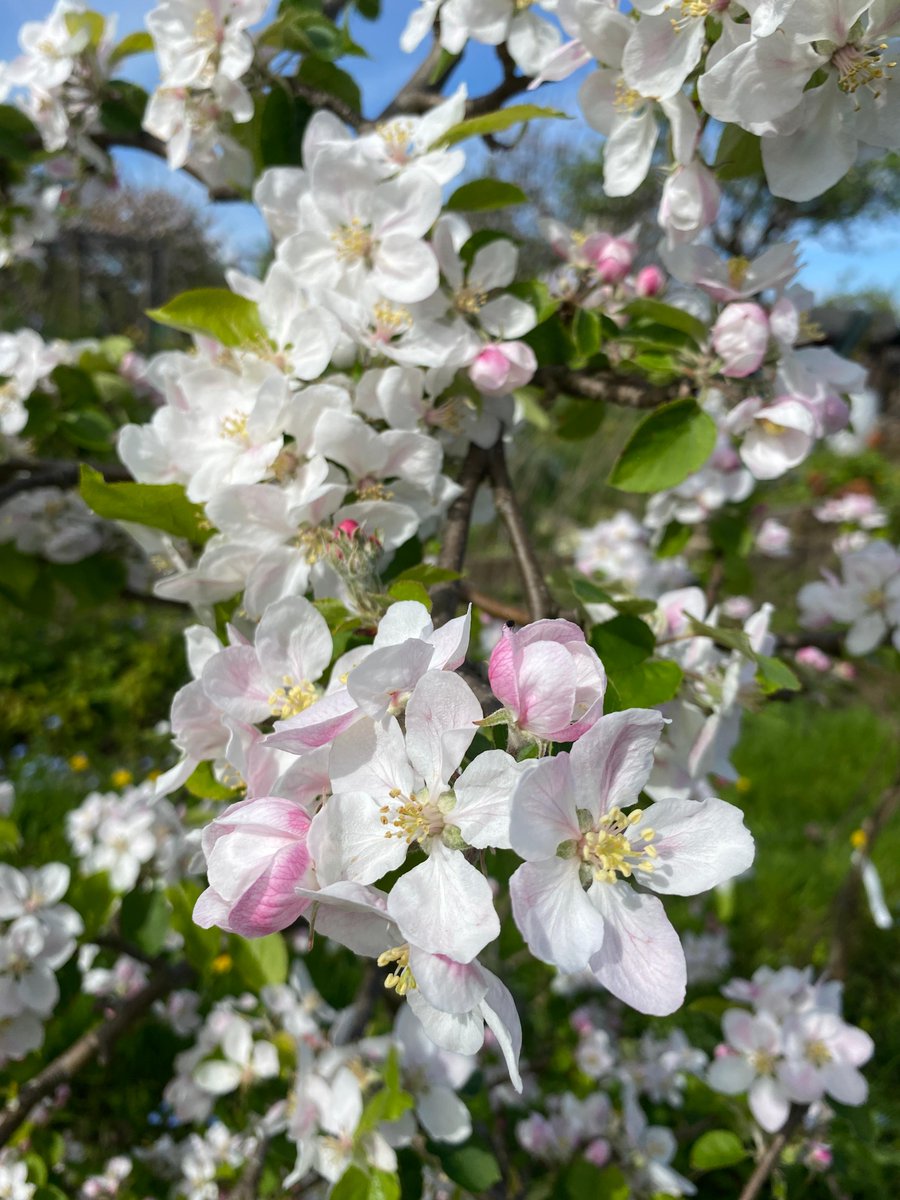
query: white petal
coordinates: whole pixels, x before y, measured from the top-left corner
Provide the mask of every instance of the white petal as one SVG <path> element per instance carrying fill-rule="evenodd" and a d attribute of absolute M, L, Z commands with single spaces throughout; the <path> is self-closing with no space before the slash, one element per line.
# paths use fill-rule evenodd
<path fill-rule="evenodd" d="M 605 935 L 603 947 L 590 963 L 590 968 L 601 983 L 616 996 L 639 1011 L 652 1015 L 667 1015 L 677 1010 L 683 1002 L 686 986 L 686 965 L 680 941 L 658 898 L 639 893 L 626 884 L 618 883 L 594 883 L 591 888 L 591 899 L 605 920 Z"/>
<path fill-rule="evenodd" d="M 575 973 L 584 969 L 603 944 L 605 931 L 603 917 L 592 904 L 579 879 L 579 860 L 552 858 L 540 862 L 523 864 L 510 879 L 510 893 L 515 921 L 531 951 L 535 956 L 567 973 Z"/>
<path fill-rule="evenodd" d="M 702 801 L 665 799 L 651 805 L 645 812 L 643 820 L 634 828 L 634 842 L 639 843 L 642 828 L 653 829 L 657 835 L 650 844 L 658 850 L 653 872 L 640 875 L 641 884 L 663 894 L 696 895 L 740 874 L 751 865 L 754 855 L 753 839 L 743 823 L 743 813 L 736 807 L 714 797 Z"/>

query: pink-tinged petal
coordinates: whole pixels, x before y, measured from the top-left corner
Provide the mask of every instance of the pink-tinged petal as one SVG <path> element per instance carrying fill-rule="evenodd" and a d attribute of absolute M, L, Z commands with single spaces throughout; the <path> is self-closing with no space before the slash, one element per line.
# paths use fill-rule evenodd
<path fill-rule="evenodd" d="M 435 1008 L 427 1002 L 417 989 L 411 989 L 406 996 L 409 1007 L 420 1022 L 428 1038 L 437 1046 L 456 1053 L 468 1055 L 476 1054 L 484 1043 L 484 1021 L 480 1012 L 460 1013 L 447 1013 Z"/>
<path fill-rule="evenodd" d="M 369 957 L 376 957 L 400 941 L 399 931 L 386 914 L 386 894 L 377 889 L 346 881 L 342 881 L 320 889 L 298 888 L 298 895 L 309 900 L 313 909 L 309 917 L 316 931 L 350 949 L 353 953 Z"/>
<path fill-rule="evenodd" d="M 553 642 L 561 645 L 584 644 L 586 640 L 583 630 L 573 622 L 563 619 L 544 619 L 530 623 L 518 631 L 517 636 L 523 646 L 539 643 Z"/>
<path fill-rule="evenodd" d="M 780 1084 L 793 1103 L 810 1104 L 822 1097 L 824 1088 L 820 1073 L 811 1062 L 800 1060 L 789 1060 L 779 1064 L 777 1075 Z"/>
<path fill-rule="evenodd" d="M 554 641 L 524 645 L 518 673 L 519 706 L 518 725 L 542 739 L 550 740 L 554 733 L 568 726 L 573 716 L 577 676 L 575 664 L 567 648 Z"/>
<path fill-rule="evenodd" d="M 458 962 L 440 954 L 431 954 L 414 945 L 410 945 L 410 967 L 419 992 L 432 1006 L 444 1012 L 459 1013 L 470 1012 L 477 1007 L 487 991 L 486 973 L 477 961 L 466 963 Z"/>
<path fill-rule="evenodd" d="M 748 1054 L 760 1049 L 776 1053 L 780 1051 L 781 1039 L 779 1028 L 775 1021 L 766 1013 L 752 1014 L 743 1009 L 729 1009 L 723 1015 L 722 1022 L 724 1035 L 729 1044 L 739 1050 Z"/>
<path fill-rule="evenodd" d="M 229 913 L 227 929 L 243 937 L 260 937 L 286 928 L 294 923 L 310 906 L 310 902 L 296 893 L 297 886 L 305 882 L 309 872 L 310 858 L 306 846 L 298 845 L 281 851 L 267 870 L 236 902 Z"/>
<path fill-rule="evenodd" d="M 632 842 L 642 844 L 641 831 L 652 829 L 656 835 L 650 843 L 657 851 L 652 873 L 641 874 L 641 884 L 663 894 L 696 895 L 740 874 L 749 868 L 754 858 L 754 841 L 743 823 L 743 813 L 736 807 L 714 797 L 702 801 L 670 799 L 658 801 L 645 810 L 643 820 L 628 830 Z"/>
<path fill-rule="evenodd" d="M 461 677 L 450 672 L 428 671 L 419 681 L 410 697 L 406 712 L 406 746 L 410 761 L 433 792 L 447 785 L 452 774 L 459 766 L 477 731 L 476 723 L 482 716 L 481 706 L 471 689 Z"/>
<path fill-rule="evenodd" d="M 489 660 L 489 680 L 493 693 L 514 716 L 518 718 L 519 708 L 518 671 L 521 658 L 521 648 L 515 633 L 509 626 L 505 626 Z"/>
<path fill-rule="evenodd" d="M 238 720 L 252 724 L 266 719 L 273 714 L 269 700 L 273 690 L 267 683 L 254 648 L 250 646 L 235 646 L 224 648 L 207 662 L 202 672 L 202 687 L 215 705 Z"/>
<path fill-rule="evenodd" d="M 376 722 L 365 716 L 350 730 L 336 739 L 331 748 L 329 768 L 334 791 L 363 791 L 383 803 L 399 792 L 404 799 L 418 787 L 418 781 L 408 762 L 404 735 L 396 718 L 390 717 L 382 722 Z"/>
<path fill-rule="evenodd" d="M 578 840 L 581 836 L 574 797 L 575 790 L 569 754 L 562 752 L 553 757 L 542 759 L 526 767 L 521 773 L 511 797 L 509 836 L 512 847 L 523 859 L 537 861 L 553 858 L 562 843 Z"/>
<path fill-rule="evenodd" d="M 728 1054 L 713 1060 L 709 1067 L 707 1078 L 710 1085 L 713 1089 L 728 1095 L 735 1095 L 747 1090 L 755 1077 L 754 1069 L 744 1055 Z"/>
<path fill-rule="evenodd" d="M 398 868 L 405 860 L 408 846 L 404 836 L 387 836 L 396 832 L 392 827 L 383 823 L 378 800 L 363 792 L 339 792 L 332 796 L 315 816 L 310 827 L 308 843 L 319 881 L 326 886 L 345 880 L 365 885 L 373 883 L 389 872 Z"/>
<path fill-rule="evenodd" d="M 825 1064 L 821 1071 L 821 1078 L 827 1093 L 840 1103 L 855 1106 L 864 1105 L 868 1096 L 868 1086 L 864 1077 L 854 1066 L 837 1062 Z"/>
<path fill-rule="evenodd" d="M 551 858 L 540 862 L 523 864 L 510 879 L 510 890 L 514 919 L 532 953 L 538 958 L 568 973 L 574 973 L 584 969 L 603 944 L 605 933 L 603 918 L 592 904 L 579 879 L 578 859 Z"/>
<path fill-rule="evenodd" d="M 782 1127 L 787 1119 L 790 1107 L 786 1093 L 780 1084 L 773 1078 L 767 1076 L 758 1078 L 751 1086 L 748 1097 L 749 1106 L 757 1123 L 768 1133 L 775 1133 Z"/>
<path fill-rule="evenodd" d="M 298 715 L 281 722 L 276 722 L 274 732 L 267 737 L 266 744 L 298 755 L 330 743 L 363 716 L 362 712 L 346 689 L 340 689 L 323 697 Z"/>
<path fill-rule="evenodd" d="M 484 974 L 488 980 L 488 990 L 480 1006 L 485 1022 L 491 1030 L 503 1055 L 513 1085 L 517 1092 L 522 1093 L 522 1082 L 518 1067 L 522 1041 L 521 1024 L 512 995 L 496 976 L 484 968 Z"/>
<path fill-rule="evenodd" d="M 317 681 L 330 662 L 332 650 L 332 638 L 326 621 L 315 607 L 302 596 L 290 596 L 268 607 L 259 624 L 256 635 L 256 646 L 260 663 L 269 680 L 277 687 L 287 674 L 297 683 Z"/>
<path fill-rule="evenodd" d="M 230 904 L 211 888 L 206 888 L 196 900 L 192 916 L 193 922 L 200 927 L 206 929 L 213 927 L 225 928 L 224 922 L 227 922 Z"/>
<path fill-rule="evenodd" d="M 453 785 L 457 803 L 448 815 L 448 820 L 459 828 L 465 842 L 477 848 L 510 848 L 510 817 L 512 794 L 521 776 L 527 768 L 525 764 L 519 764 L 505 751 L 492 750 L 477 756 Z"/>
<path fill-rule="evenodd" d="M 677 1010 L 683 1002 L 686 988 L 686 965 L 681 943 L 658 898 L 639 893 L 624 883 L 595 883 L 590 888 L 591 900 L 605 921 L 604 947 L 591 959 L 590 968 L 598 979 L 609 991 L 638 1011 L 652 1015 L 667 1015 Z"/>
<path fill-rule="evenodd" d="M 654 710 L 632 709 L 603 716 L 574 744 L 570 755 L 577 807 L 587 809 L 596 818 L 611 808 L 634 804 L 653 767 L 653 753 L 665 722 L 661 714 Z"/>
<path fill-rule="evenodd" d="M 485 946 L 499 935 L 500 925 L 493 904 L 491 888 L 486 878 L 457 851 L 448 849 L 439 842 L 433 842 L 427 860 L 399 879 L 391 891 L 388 901 L 388 912 L 408 941 L 433 954 L 443 954 L 463 963 L 470 962 Z"/>
<path fill-rule="evenodd" d="M 873 1040 L 863 1029 L 843 1024 L 835 1043 L 834 1051 L 836 1058 L 855 1066 L 859 1066 L 869 1061 L 874 1053 L 875 1047 Z"/>
<path fill-rule="evenodd" d="M 381 719 L 396 705 L 393 711 L 398 711 L 418 682 L 429 669 L 433 653 L 431 646 L 423 640 L 409 639 L 403 643 L 375 649 L 350 675 L 347 682 L 348 690 L 363 710 L 374 719 Z"/>
<path fill-rule="evenodd" d="M 425 638 L 433 648 L 433 655 L 430 669 L 455 670 L 464 662 L 469 645 L 471 626 L 471 604 L 463 616 L 453 619 Z"/>

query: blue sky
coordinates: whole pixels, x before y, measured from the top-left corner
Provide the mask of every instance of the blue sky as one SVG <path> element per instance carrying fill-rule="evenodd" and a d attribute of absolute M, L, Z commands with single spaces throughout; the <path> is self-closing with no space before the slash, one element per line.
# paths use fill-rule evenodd
<path fill-rule="evenodd" d="M 900 302 L 900 221 L 858 222 L 849 239 L 844 233 L 803 240 L 804 266 L 799 279 L 821 299 L 833 293 L 875 286 L 888 290 Z M 369 59 L 353 58 L 345 64 L 360 84 L 366 115 L 376 115 L 389 101 L 426 52 L 425 45 L 414 55 L 404 55 L 398 48 L 399 34 L 418 0 L 383 0 L 384 16 L 374 24 L 353 16 L 352 35 L 371 54 Z M 212 205 L 215 228 L 231 256 L 248 257 L 265 245 L 266 233 L 260 216 L 250 205 L 232 203 Z M 205 204 L 203 188 L 188 177 L 171 173 L 164 162 L 134 150 L 116 152 L 122 176 L 127 182 L 172 188 L 198 204 Z M 23 21 L 41 19 L 51 11 L 54 0 L 0 0 L 0 60 L 12 59 L 18 53 L 17 32 Z M 471 44 L 456 78 L 466 82 L 472 95 L 490 89 L 500 77 L 492 49 Z M 93 0 L 91 7 L 103 13 L 118 13 L 120 35 L 143 28 L 145 15 L 153 6 L 151 0 Z M 564 83 L 541 88 L 539 103 L 576 113 L 575 97 L 580 75 Z M 128 60 L 126 75 L 149 89 L 155 80 L 153 56 L 145 55 Z M 572 123 L 563 135 L 585 138 L 600 151 L 601 142 L 582 122 Z"/>

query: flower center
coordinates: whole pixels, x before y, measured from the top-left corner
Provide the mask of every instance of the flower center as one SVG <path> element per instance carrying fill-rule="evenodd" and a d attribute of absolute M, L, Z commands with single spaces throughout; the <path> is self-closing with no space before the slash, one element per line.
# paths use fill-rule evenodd
<path fill-rule="evenodd" d="M 195 39 L 200 42 L 216 41 L 217 37 L 217 27 L 215 17 L 210 8 L 204 8 L 196 16 L 193 29 Z"/>
<path fill-rule="evenodd" d="M 889 71 L 897 66 L 896 61 L 884 62 L 884 53 L 888 48 L 888 44 L 883 42 L 877 46 L 867 48 L 852 44 L 839 47 L 832 56 L 831 62 L 838 72 L 838 87 L 846 93 L 853 94 L 863 85 L 873 91 L 876 96 L 880 94 L 878 86 L 882 80 L 890 79 Z"/>
<path fill-rule="evenodd" d="M 316 701 L 317 697 L 317 690 L 312 682 L 306 681 L 296 682 L 291 675 L 285 675 L 282 682 L 282 686 L 270 695 L 267 701 L 275 716 L 283 720 L 299 714 Z"/>
<path fill-rule="evenodd" d="M 465 286 L 455 293 L 455 306 L 460 313 L 471 315 L 478 313 L 485 305 L 488 297 L 486 291 Z"/>
<path fill-rule="evenodd" d="M 383 123 L 377 126 L 376 131 L 385 143 L 390 159 L 397 163 L 405 163 L 410 156 L 410 151 L 414 136 L 414 128 L 411 121 L 401 119 Z"/>
<path fill-rule="evenodd" d="M 220 432 L 222 437 L 232 440 L 248 443 L 249 439 L 247 428 L 247 414 L 236 411 L 223 418 L 220 424 Z"/>
<path fill-rule="evenodd" d="M 391 304 L 383 299 L 375 304 L 373 311 L 376 325 L 375 332 L 376 337 L 385 341 L 408 330 L 412 324 L 412 315 L 407 307 Z"/>
<path fill-rule="evenodd" d="M 368 478 L 364 478 L 357 482 L 356 493 L 359 501 L 388 501 L 393 498 L 393 494 L 382 482 Z"/>
<path fill-rule="evenodd" d="M 742 286 L 751 264 L 749 259 L 743 256 L 737 256 L 730 259 L 727 264 L 727 270 L 730 284 L 734 288 L 738 288 Z"/>
<path fill-rule="evenodd" d="M 767 418 L 759 418 L 759 424 L 766 433 L 773 436 L 781 436 L 787 432 L 786 427 L 775 422 Z"/>
<path fill-rule="evenodd" d="M 769 1051 L 758 1049 L 749 1054 L 749 1061 L 758 1075 L 773 1075 L 776 1064 L 776 1057 Z"/>
<path fill-rule="evenodd" d="M 370 258 L 374 247 L 371 226 L 364 224 L 360 218 L 356 217 L 348 224 L 342 226 L 331 234 L 331 238 L 338 248 L 338 257 L 343 261 L 364 261 Z"/>
<path fill-rule="evenodd" d="M 645 101 L 643 95 L 638 91 L 629 87 L 621 75 L 615 82 L 613 104 L 616 111 L 621 113 L 632 112 Z"/>
<path fill-rule="evenodd" d="M 655 869 L 651 860 L 657 858 L 657 849 L 650 844 L 655 836 L 655 831 L 649 827 L 641 831 L 640 838 L 644 844 L 633 844 L 626 835 L 626 831 L 640 823 L 644 815 L 643 810 L 636 810 L 627 815 L 618 807 L 610 810 L 600 818 L 595 828 L 584 833 L 579 846 L 579 854 L 590 878 L 599 882 L 615 883 L 618 876 L 629 879 L 635 870 L 651 872 Z"/>
<path fill-rule="evenodd" d="M 806 1052 L 806 1057 L 811 1063 L 817 1067 L 821 1067 L 832 1061 L 832 1056 L 824 1041 L 820 1039 L 816 1039 L 807 1043 Z"/>
<path fill-rule="evenodd" d="M 696 20 L 705 19 L 711 11 L 718 7 L 717 0 L 681 0 L 680 10 L 681 14 L 680 18 L 670 18 L 670 24 L 677 32 L 681 32 Z"/>
<path fill-rule="evenodd" d="M 425 839 L 442 834 L 444 826 L 444 814 L 436 804 L 429 800 L 422 802 L 416 795 L 409 795 L 406 801 L 398 806 L 384 805 L 380 807 L 380 821 L 385 828 L 384 837 L 389 838 L 402 838 L 409 846 L 414 842 L 422 843 Z M 394 800 L 399 799 L 401 795 L 398 789 L 393 789 L 391 795 Z"/>
<path fill-rule="evenodd" d="M 415 989 L 417 984 L 409 965 L 410 948 L 408 942 L 403 945 L 391 948 L 380 955 L 377 960 L 377 965 L 382 968 L 394 964 L 390 972 L 384 980 L 384 987 L 395 990 L 398 996 L 404 997 L 409 990 Z"/>

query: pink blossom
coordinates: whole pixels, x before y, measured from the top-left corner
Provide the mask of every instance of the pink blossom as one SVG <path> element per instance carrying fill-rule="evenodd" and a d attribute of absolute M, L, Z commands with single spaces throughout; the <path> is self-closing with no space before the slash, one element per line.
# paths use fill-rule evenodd
<path fill-rule="evenodd" d="M 590 729 L 601 715 L 607 675 L 595 651 L 587 644 L 583 631 L 572 622 L 561 620 L 540 620 L 519 630 L 506 627 L 490 658 L 489 677 L 492 689 L 520 730 L 544 741 L 573 741 Z"/>
<path fill-rule="evenodd" d="M 768 345 L 769 329 L 767 314 L 759 305 L 752 303 L 734 303 L 726 306 L 715 323 L 712 333 L 712 341 L 715 351 L 723 360 L 722 375 L 733 378 L 743 378 L 755 372 L 761 366 Z"/>
<path fill-rule="evenodd" d="M 650 265 L 638 271 L 635 281 L 635 290 L 637 295 L 642 298 L 654 297 L 662 291 L 665 285 L 666 277 L 661 268 L 655 265 Z"/>
<path fill-rule="evenodd" d="M 472 381 L 479 390 L 488 395 L 502 394 L 524 386 L 531 380 L 537 368 L 537 361 L 533 350 L 525 343 L 516 341 L 496 343 L 485 347 L 470 365 L 469 374 Z"/>
<path fill-rule="evenodd" d="M 311 818 L 304 808 L 286 799 L 273 797 L 241 801 L 229 807 L 202 832 L 202 847 L 206 857 L 209 886 L 198 899 L 194 911 L 194 921 L 203 928 L 218 927 L 245 937 L 258 937 L 289 927 L 309 906 L 309 900 L 297 895 L 296 888 L 307 883 L 311 865 L 307 836 Z"/>
<path fill-rule="evenodd" d="M 636 245 L 628 239 L 614 237 L 604 233 L 598 233 L 588 238 L 583 250 L 592 264 L 601 282 L 609 284 L 614 284 L 622 281 L 630 270 L 635 257 Z"/>
<path fill-rule="evenodd" d="M 832 664 L 830 657 L 817 647 L 809 645 L 799 648 L 795 655 L 795 659 L 798 664 L 823 673 L 829 670 Z"/>

